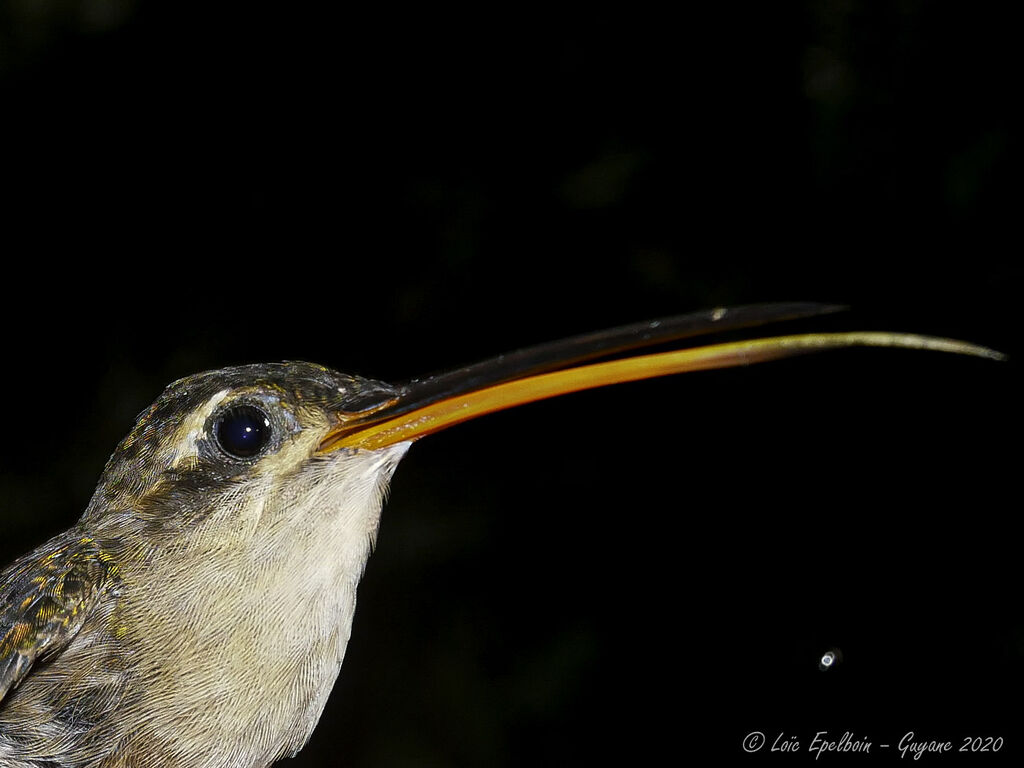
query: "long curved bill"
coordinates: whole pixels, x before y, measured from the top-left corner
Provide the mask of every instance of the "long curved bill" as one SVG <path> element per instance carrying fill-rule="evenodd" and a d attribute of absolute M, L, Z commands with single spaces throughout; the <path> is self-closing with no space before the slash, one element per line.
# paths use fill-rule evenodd
<path fill-rule="evenodd" d="M 587 363 L 585 361 L 633 352 L 644 347 L 714 333 L 837 311 L 842 307 L 810 304 L 773 304 L 716 310 L 619 328 L 534 347 L 428 379 L 414 380 L 402 388 L 396 398 L 368 410 L 339 414 L 339 423 L 319 445 L 320 454 L 343 448 L 379 449 L 402 441 L 411 441 L 480 416 L 555 396 L 613 384 L 696 371 L 747 365 L 831 349 L 861 346 L 928 350 L 1004 360 L 1002 353 L 962 341 L 911 334 L 880 332 L 819 333 L 766 337 Z"/>

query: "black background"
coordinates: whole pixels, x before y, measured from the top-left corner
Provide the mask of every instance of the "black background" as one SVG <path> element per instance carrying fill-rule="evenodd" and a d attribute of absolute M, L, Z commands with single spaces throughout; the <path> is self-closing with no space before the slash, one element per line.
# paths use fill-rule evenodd
<path fill-rule="evenodd" d="M 85 505 L 108 453 L 166 382 L 198 370 L 260 360 L 307 359 L 376 378 L 400 380 L 581 331 L 720 305 L 779 300 L 844 302 L 854 309 L 844 316 L 794 325 L 794 330 L 856 328 L 917 331 L 974 340 L 1011 353 L 1005 364 L 932 354 L 861 350 L 590 392 L 489 417 L 416 444 L 398 471 L 365 581 L 346 663 L 317 732 L 293 766 L 503 766 L 745 758 L 740 741 L 750 731 L 799 737 L 802 763 L 816 730 L 868 739 L 881 760 L 906 732 L 960 746 L 965 736 L 1004 737 L 1002 757 L 1018 754 L 1024 632 L 1019 609 L 1017 442 L 1021 429 L 1018 362 L 1019 147 L 1010 105 L 1019 100 L 1014 23 L 975 4 L 825 2 L 688 6 L 673 19 L 630 9 L 557 14 L 515 6 L 484 13 L 386 9 L 65 0 L 4 5 L 0 43 L 4 372 L 0 552 L 5 562 L 71 523 Z M 817 659 L 836 646 L 844 662 L 822 674 Z"/>

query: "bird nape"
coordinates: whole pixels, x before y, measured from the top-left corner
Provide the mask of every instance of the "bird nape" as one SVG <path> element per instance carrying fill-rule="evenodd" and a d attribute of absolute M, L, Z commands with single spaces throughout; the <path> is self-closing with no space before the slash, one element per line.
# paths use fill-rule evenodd
<path fill-rule="evenodd" d="M 573 391 L 671 374 L 754 363 L 834 348 L 880 346 L 933 350 L 998 359 L 1002 355 L 966 342 L 879 331 L 778 336 L 636 355 L 638 350 L 696 337 L 833 312 L 837 307 L 812 304 L 775 304 L 723 309 L 643 323 L 534 347 L 445 374 L 395 386 L 299 362 L 239 366 L 193 375 L 170 384 L 111 455 L 84 514 L 74 526 L 12 563 L 0 576 L 0 763 L 11 768 L 222 768 L 262 768 L 301 750 L 318 722 L 344 658 L 352 624 L 357 586 L 376 536 L 382 503 L 389 480 L 413 440 L 484 414 Z"/>

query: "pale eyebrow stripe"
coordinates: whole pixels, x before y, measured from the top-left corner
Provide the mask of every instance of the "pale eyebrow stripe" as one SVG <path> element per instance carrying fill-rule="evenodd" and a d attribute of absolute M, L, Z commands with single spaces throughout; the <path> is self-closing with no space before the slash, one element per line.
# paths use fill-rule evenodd
<path fill-rule="evenodd" d="M 171 459 L 170 466 L 177 469 L 182 462 L 198 458 L 198 440 L 203 437 L 208 419 L 216 409 L 230 393 L 231 389 L 223 389 L 212 396 L 201 406 L 193 411 L 182 423 L 175 432 L 172 445 L 176 446 Z"/>

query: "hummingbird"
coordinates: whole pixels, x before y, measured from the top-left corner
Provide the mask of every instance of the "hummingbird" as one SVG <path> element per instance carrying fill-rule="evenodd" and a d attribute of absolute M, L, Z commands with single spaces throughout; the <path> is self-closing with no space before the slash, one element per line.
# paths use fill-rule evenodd
<path fill-rule="evenodd" d="M 933 350 L 999 359 L 1000 353 L 962 341 L 907 334 L 860 332 L 783 335 L 639 354 L 642 350 L 700 336 L 832 312 L 839 308 L 815 304 L 773 304 L 714 310 L 612 329 L 529 348 L 446 373 L 393 385 L 303 362 L 249 364 L 191 375 L 169 385 L 114 450 L 79 521 L 0 572 L 0 767 L 19 768 L 265 768 L 300 751 L 314 730 L 340 671 L 351 632 L 359 581 L 374 545 L 389 481 L 413 442 L 424 436 L 488 413 L 579 390 L 685 372 L 757 363 L 830 348 L 880 346 Z"/>

